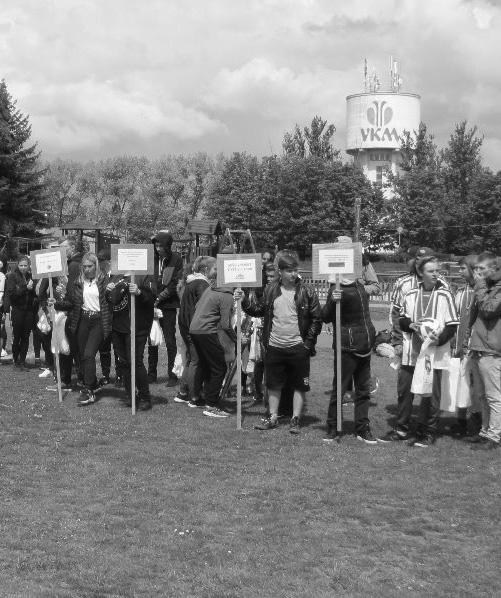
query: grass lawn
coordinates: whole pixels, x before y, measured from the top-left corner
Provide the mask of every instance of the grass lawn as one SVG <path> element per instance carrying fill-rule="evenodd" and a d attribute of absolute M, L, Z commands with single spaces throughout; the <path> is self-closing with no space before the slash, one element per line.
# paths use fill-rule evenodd
<path fill-rule="evenodd" d="M 290 436 L 286 425 L 269 432 L 253 431 L 260 409 L 245 410 L 244 431 L 235 430 L 235 417 L 216 421 L 171 400 L 175 389 L 166 389 L 163 380 L 151 387 L 155 396 L 154 410 L 131 417 L 120 391 L 101 391 L 101 400 L 94 406 L 80 409 L 71 393 L 60 407 L 55 393 L 47 392 L 36 371 L 20 374 L 7 365 L 0 366 L 0 410 L 2 429 L 0 464 L 1 493 L 0 596 L 95 597 L 132 596 L 213 597 L 326 597 L 343 596 L 394 597 L 411 596 L 492 597 L 501 595 L 500 495 L 500 452 L 478 453 L 446 435 L 433 448 L 421 449 L 389 445 L 366 446 L 350 436 L 331 446 L 321 441 L 332 371 L 331 336 L 321 333 L 317 357 L 312 362 L 312 390 L 301 436 Z M 382 380 L 371 411 L 374 432 L 381 435 L 389 426 L 395 402 L 395 375 L 383 358 L 373 357 L 373 370 Z M 344 409 L 349 430 L 352 406 Z"/>

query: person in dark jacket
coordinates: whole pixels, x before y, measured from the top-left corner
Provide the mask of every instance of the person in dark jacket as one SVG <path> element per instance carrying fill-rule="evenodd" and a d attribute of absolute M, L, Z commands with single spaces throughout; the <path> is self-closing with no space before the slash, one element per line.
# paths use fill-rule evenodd
<path fill-rule="evenodd" d="M 69 282 L 64 299 L 60 302 L 53 300 L 56 309 L 68 312 L 68 326 L 70 333 L 74 335 L 77 341 L 84 387 L 81 399 L 78 403 L 82 406 L 92 404 L 96 401 L 94 392 L 98 386 L 96 374 L 96 356 L 103 339 L 111 334 L 111 311 L 105 296 L 107 280 L 100 272 L 97 256 L 91 253 L 87 253 L 82 257 L 81 273 L 78 279 L 73 283 Z"/>
<path fill-rule="evenodd" d="M 289 383 L 294 387 L 293 414 L 290 424 L 290 432 L 296 434 L 300 432 L 299 423 L 306 393 L 309 389 L 310 357 L 315 354 L 316 339 L 322 327 L 320 306 L 317 295 L 313 288 L 301 282 L 298 276 L 298 262 L 292 255 L 283 255 L 278 260 L 278 280 L 267 286 L 262 297 L 252 304 L 242 291 L 235 291 L 235 298 L 242 298 L 242 307 L 247 314 L 256 317 L 264 317 L 262 339 L 266 352 L 265 361 L 266 385 L 268 390 L 270 417 L 256 428 L 268 430 L 278 427 L 278 411 L 282 389 Z"/>
<path fill-rule="evenodd" d="M 135 343 L 135 364 L 136 382 L 138 401 L 137 408 L 142 411 L 150 410 L 152 406 L 147 372 L 144 363 L 144 351 L 154 318 L 154 306 L 156 295 L 155 280 L 150 276 L 137 276 L 135 284 L 131 282 L 128 276 L 116 275 L 107 286 L 107 298 L 113 309 L 112 327 L 113 331 L 113 345 L 118 357 L 119 374 L 124 382 L 129 402 L 132 402 L 132 392 L 136 390 L 131 388 L 131 342 L 130 321 L 131 295 L 135 295 L 135 314 L 136 318 Z"/>
<path fill-rule="evenodd" d="M 200 394 L 202 386 L 202 372 L 198 353 L 189 333 L 190 326 L 199 300 L 214 279 L 216 271 L 216 259 L 209 256 L 199 256 L 193 264 L 193 273 L 188 276 L 181 301 L 178 319 L 179 330 L 186 347 L 186 360 L 188 392 L 182 392 L 181 388 L 173 401 L 187 403 L 191 406 L 196 407 L 202 405 Z"/>
<path fill-rule="evenodd" d="M 322 318 L 324 322 L 333 324 L 333 349 L 336 350 L 336 336 L 335 323 L 336 303 L 340 302 L 341 310 L 341 356 L 334 355 L 334 372 L 336 372 L 336 359 L 341 358 L 341 396 L 354 385 L 355 391 L 354 409 L 355 431 L 357 438 L 369 444 L 376 444 L 377 440 L 371 433 L 369 418 L 370 388 L 371 372 L 371 353 L 374 343 L 376 332 L 370 317 L 368 293 L 363 282 L 359 279 L 352 281 L 344 278 L 341 283 L 341 289 L 337 291 L 334 285 L 330 287 L 325 305 L 322 309 Z M 334 441 L 337 436 L 337 403 L 340 399 L 337 395 L 337 384 L 334 383 L 329 404 L 327 418 L 327 433 L 324 438 L 325 441 Z"/>
<path fill-rule="evenodd" d="M 168 376 L 167 387 L 175 386 L 178 382 L 176 375 L 172 371 L 177 351 L 176 336 L 176 314 L 180 304 L 177 292 L 177 285 L 182 276 L 183 264 L 180 254 L 172 251 L 173 236 L 169 232 L 161 231 L 151 238 L 159 258 L 159 276 L 156 283 L 158 294 L 155 305 L 163 312 L 159 322 L 162 328 L 167 350 L 168 362 Z M 158 347 L 148 345 L 148 376 L 150 382 L 155 382 L 157 378 L 158 354 Z"/>
<path fill-rule="evenodd" d="M 34 321 L 37 308 L 37 304 L 35 290 L 35 284 L 31 277 L 30 268 L 30 262 L 28 256 L 21 256 L 18 260 L 17 266 L 7 279 L 6 289 L 11 309 L 11 318 L 13 331 L 12 350 L 14 365 L 21 369 L 27 369 L 26 358 L 29 344 L 29 340 Z"/>
<path fill-rule="evenodd" d="M 233 307 L 233 290 L 229 288 L 214 288 L 208 287 L 204 292 L 198 302 L 189 329 L 189 334 L 200 360 L 200 365 L 202 372 L 202 378 L 205 385 L 205 394 L 206 406 L 202 414 L 210 417 L 219 418 L 228 417 L 228 413 L 219 407 L 221 389 L 227 369 L 225 357 L 225 351 L 218 335 L 218 330 L 222 334 L 226 334 L 233 344 L 237 339 L 232 325 Z"/>

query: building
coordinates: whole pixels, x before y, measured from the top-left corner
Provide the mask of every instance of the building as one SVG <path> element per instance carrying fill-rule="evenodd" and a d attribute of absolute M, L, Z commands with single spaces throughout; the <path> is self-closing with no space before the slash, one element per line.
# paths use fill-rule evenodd
<path fill-rule="evenodd" d="M 398 169 L 401 141 L 405 131 L 412 132 L 417 131 L 420 123 L 420 95 L 400 91 L 401 79 L 398 73 L 398 64 L 390 58 L 390 83 L 387 91 L 381 91 L 378 77 L 375 73 L 369 81 L 367 75 L 367 62 L 365 69 L 365 92 L 347 96 L 347 135 L 346 152 L 353 156 L 355 164 L 359 166 L 371 182 L 382 185 L 387 171 L 396 173 Z"/>

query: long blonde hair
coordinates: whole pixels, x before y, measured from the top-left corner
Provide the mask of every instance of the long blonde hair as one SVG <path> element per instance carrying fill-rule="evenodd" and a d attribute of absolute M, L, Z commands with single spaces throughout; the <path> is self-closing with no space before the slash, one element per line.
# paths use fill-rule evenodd
<path fill-rule="evenodd" d="M 82 261 L 80 266 L 80 270 L 79 283 L 83 284 L 85 280 L 84 272 L 83 269 L 83 265 L 84 261 L 90 261 L 94 263 L 96 268 L 95 279 L 97 280 L 100 276 L 100 272 L 99 261 L 97 255 L 93 253 L 89 252 L 82 257 Z"/>

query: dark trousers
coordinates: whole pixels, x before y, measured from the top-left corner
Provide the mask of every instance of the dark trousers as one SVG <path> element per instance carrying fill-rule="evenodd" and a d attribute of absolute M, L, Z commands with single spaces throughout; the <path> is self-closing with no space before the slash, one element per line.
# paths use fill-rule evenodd
<path fill-rule="evenodd" d="M 162 310 L 163 316 L 159 321 L 163 334 L 165 340 L 168 358 L 168 376 L 173 378 L 172 368 L 173 368 L 177 351 L 176 336 L 176 321 L 177 311 L 175 308 Z M 148 373 L 157 375 L 158 355 L 159 347 L 148 344 Z"/>
<path fill-rule="evenodd" d="M 255 363 L 254 368 L 254 377 L 255 399 L 260 401 L 264 399 L 264 391 L 263 387 L 264 377 L 264 360 L 260 360 Z"/>
<path fill-rule="evenodd" d="M 210 334 L 196 334 L 190 335 L 200 360 L 200 364 L 205 391 L 205 397 L 207 405 L 214 407 L 218 405 L 219 399 L 219 395 L 225 376 L 227 367 L 226 363 L 224 350 L 216 333 Z"/>
<path fill-rule="evenodd" d="M 433 381 L 432 396 L 422 396 L 419 408 L 418 416 L 417 429 L 418 434 L 427 434 L 435 436 L 438 432 L 440 416 L 441 384 L 442 376 L 442 370 L 433 369 Z"/>
<path fill-rule="evenodd" d="M 33 346 L 35 359 L 40 358 L 41 351 L 42 345 L 42 335 L 41 331 L 37 327 L 39 317 L 35 314 L 32 331 L 33 335 Z"/>
<path fill-rule="evenodd" d="M 7 342 L 7 333 L 4 319 L 0 324 L 0 350 L 6 350 Z"/>
<path fill-rule="evenodd" d="M 119 374 L 122 378 L 129 398 L 132 398 L 131 385 L 131 337 L 130 333 L 124 333 L 113 331 L 113 345 L 118 357 Z M 135 342 L 135 361 L 136 384 L 139 400 L 147 401 L 151 400 L 149 388 L 147 372 L 144 363 L 144 351 L 148 335 L 147 333 L 139 334 L 136 333 Z"/>
<path fill-rule="evenodd" d="M 101 316 L 88 316 L 82 312 L 76 335 L 80 358 L 80 366 L 84 384 L 87 388 L 94 389 L 97 387 L 96 369 L 96 357 L 99 347 L 103 340 L 103 332 Z"/>
<path fill-rule="evenodd" d="M 33 328 L 33 342 L 35 358 L 40 358 L 41 348 L 43 348 L 45 360 L 45 364 L 47 368 L 53 369 L 54 365 L 54 357 L 52 353 L 51 346 L 51 339 L 52 333 L 44 334 L 40 331 L 37 325 L 38 323 L 38 316 L 35 316 L 35 320 Z"/>
<path fill-rule="evenodd" d="M 68 355 L 60 354 L 61 380 L 64 384 L 70 385 L 72 380 L 72 374 L 73 362 L 76 366 L 78 371 L 78 377 L 80 381 L 82 378 L 80 363 L 80 358 L 78 342 L 76 333 L 72 333 L 69 327 L 69 319 L 67 319 L 65 326 L 65 333 L 67 337 L 70 349 L 70 354 Z"/>
<path fill-rule="evenodd" d="M 110 377 L 112 358 L 112 335 L 110 335 L 103 340 L 99 348 L 99 356 L 102 376 L 106 378 Z M 115 351 L 115 370 L 118 375 L 118 359 Z"/>
<path fill-rule="evenodd" d="M 398 371 L 397 382 L 397 414 L 395 426 L 396 429 L 406 433 L 409 433 L 409 427 L 412 414 L 414 396 L 411 392 L 412 380 L 414 372 L 414 366 L 406 366 L 402 365 Z"/>
<path fill-rule="evenodd" d="M 355 432 L 361 432 L 369 427 L 370 380 L 371 376 L 371 356 L 360 357 L 348 352 L 341 352 L 341 397 L 337 397 L 335 380 L 328 408 L 327 423 L 329 427 L 336 428 L 337 422 L 337 400 L 341 400 L 345 392 L 350 389 L 353 381 L 355 391 L 354 410 Z M 334 372 L 336 372 L 336 355 L 334 361 Z"/>
<path fill-rule="evenodd" d="M 11 317 L 13 330 L 12 351 L 14 363 L 25 363 L 29 345 L 29 340 L 32 329 L 35 315 L 32 310 L 25 310 L 12 306 Z"/>

